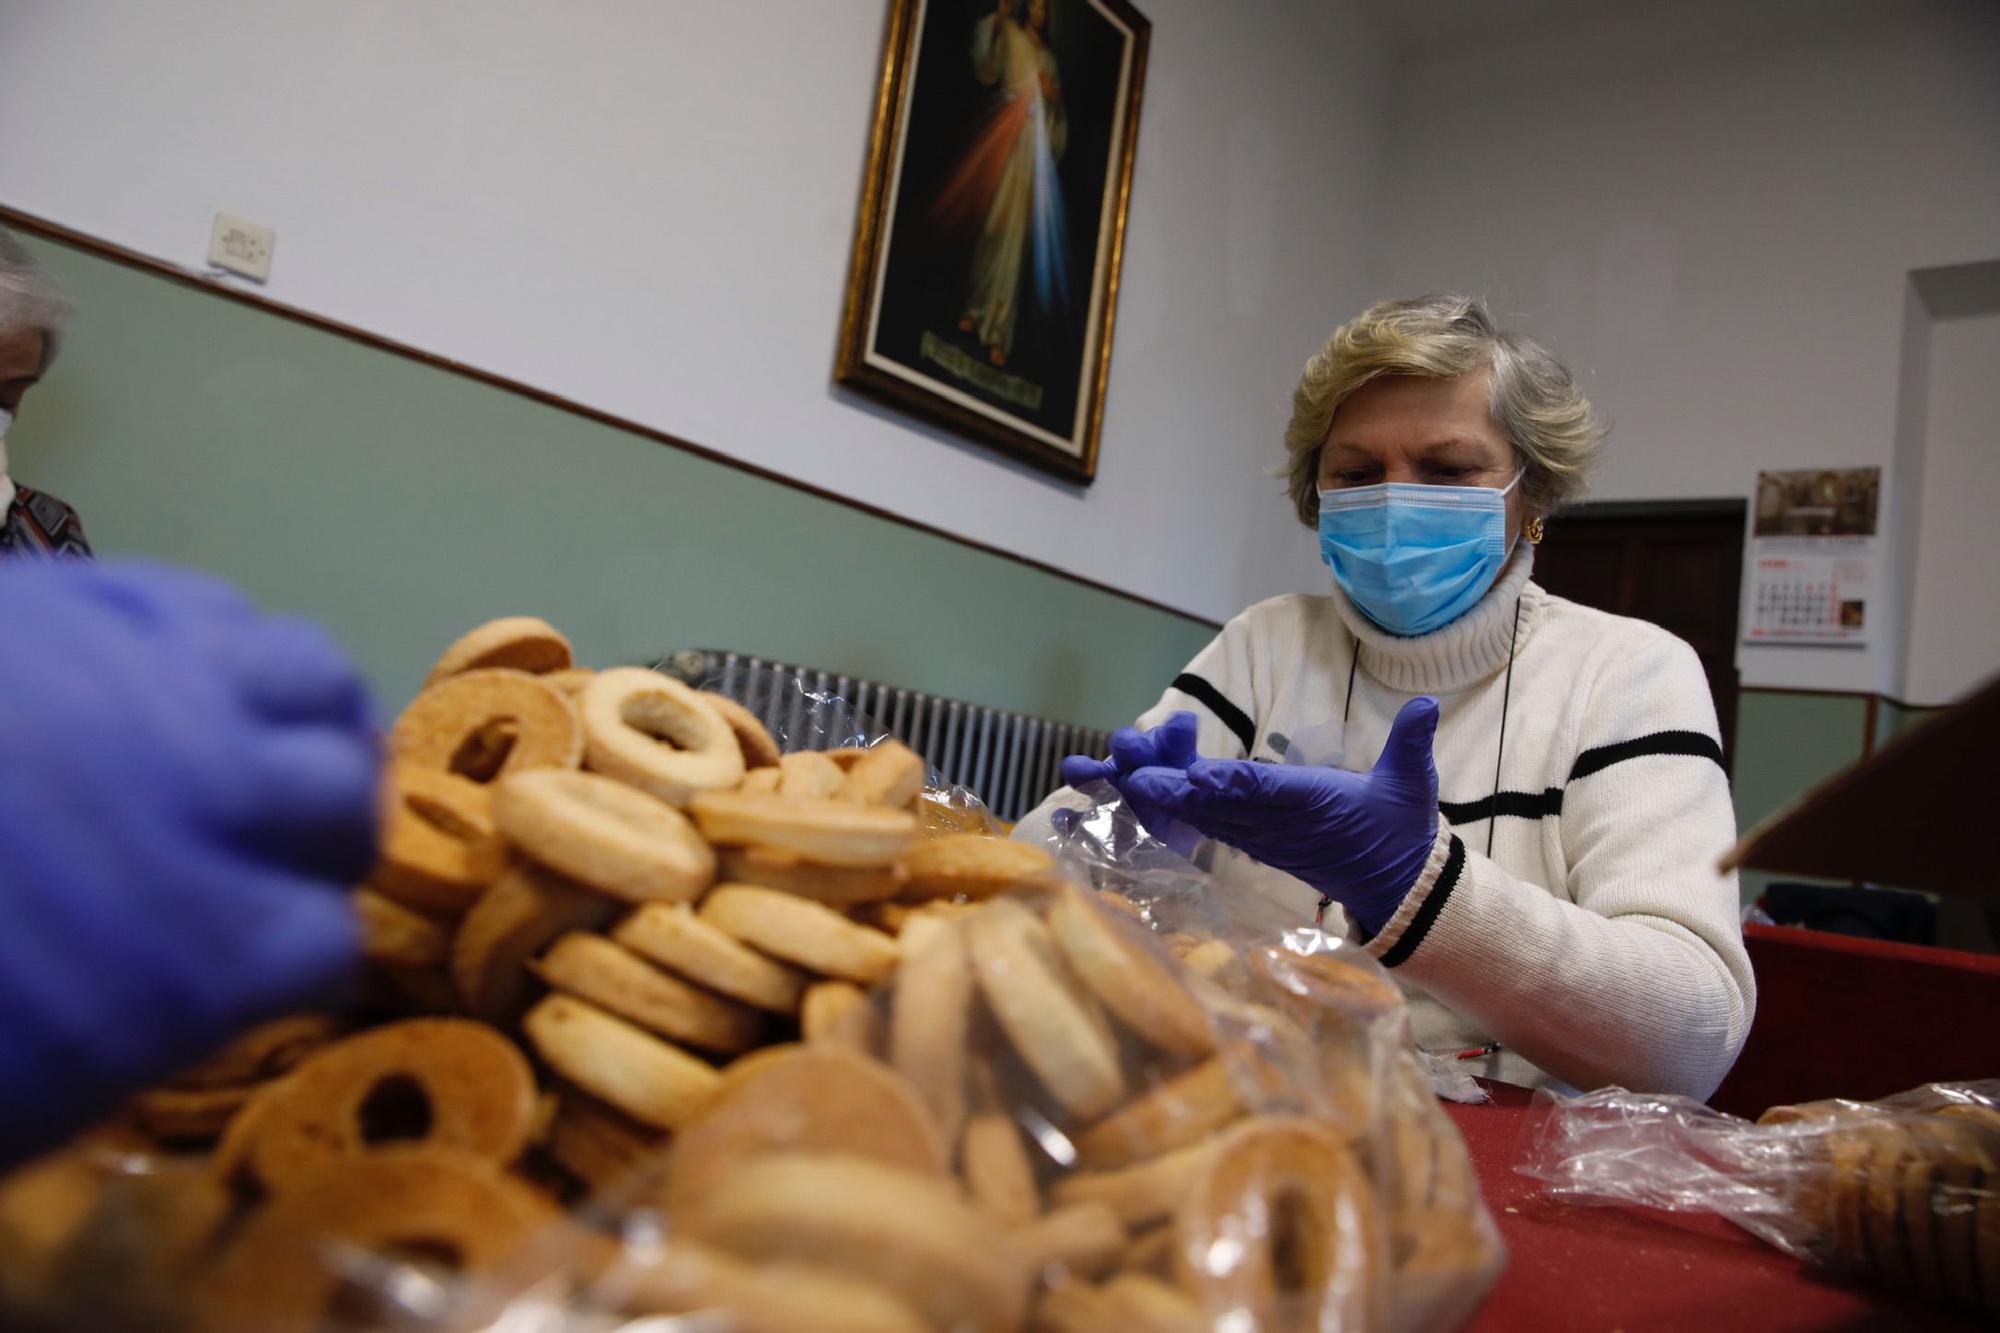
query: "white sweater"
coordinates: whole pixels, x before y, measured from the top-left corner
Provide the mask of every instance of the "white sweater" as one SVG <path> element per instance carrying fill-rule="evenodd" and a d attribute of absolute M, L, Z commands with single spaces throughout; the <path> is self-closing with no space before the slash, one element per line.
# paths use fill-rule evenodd
<path fill-rule="evenodd" d="M 1741 937 L 1737 882 L 1714 867 L 1736 835 L 1713 703 L 1698 659 L 1685 643 L 1650 623 L 1599 612 L 1551 595 L 1530 580 L 1533 553 L 1525 545 L 1485 598 L 1462 619 L 1428 635 L 1399 639 L 1368 622 L 1343 595 L 1278 597 L 1243 611 L 1189 665 L 1138 725 L 1155 726 L 1179 709 L 1195 712 L 1204 756 L 1280 761 L 1289 748 L 1320 749 L 1353 684 L 1344 732 L 1344 767 L 1372 766 L 1399 706 L 1418 693 L 1434 694 L 1442 708 L 1435 748 L 1443 816 L 1428 866 L 1385 929 L 1364 945 L 1404 985 L 1419 1046 L 1449 1052 L 1499 1043 L 1499 1054 L 1462 1064 L 1467 1071 L 1519 1084 L 1613 1085 L 1707 1097 L 1742 1047 L 1754 1007 L 1754 980 Z M 1306 884 L 1224 848 L 1215 866 L 1222 885 L 1276 897 L 1309 919 L 1320 899 Z M 1045 837 L 1051 809 L 1084 801 L 1065 787 L 1025 819 L 1018 836 Z M 1363 939 L 1332 907 L 1325 926 Z"/>

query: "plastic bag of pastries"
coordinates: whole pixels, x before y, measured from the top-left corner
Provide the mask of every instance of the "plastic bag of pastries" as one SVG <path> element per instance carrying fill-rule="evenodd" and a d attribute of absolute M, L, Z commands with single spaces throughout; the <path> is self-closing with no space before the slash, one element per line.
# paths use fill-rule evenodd
<path fill-rule="evenodd" d="M 1872 1103 L 1836 1099 L 1771 1108 L 1753 1123 L 1682 1097 L 1608 1090 L 1570 1099 L 1541 1096 L 1528 1171 L 1555 1196 L 1586 1203 L 1630 1204 L 1719 1214 L 1795 1257 L 1946 1305 L 2000 1317 L 2000 1080 L 1925 1085 Z"/>
<path fill-rule="evenodd" d="M 20 1278 L 70 1322 L 206 1328 L 595 1328 L 702 1311 L 716 1327 L 758 1330 L 1439 1329 L 1475 1307 L 1503 1259 L 1459 1141 L 1414 1063 L 1399 994 L 1370 959 L 1323 935 L 1210 893 L 1206 875 L 1148 840 L 1114 801 L 1087 813 L 1053 850 L 1007 842 L 970 792 L 938 788 L 920 759 L 825 692 L 766 676 L 788 703 L 716 697 L 643 669 L 582 670 L 544 622 L 518 618 L 481 627 L 450 648 L 395 731 L 385 862 L 356 901 L 378 986 L 355 1013 L 276 1024 L 178 1077 L 127 1114 L 141 1145 L 186 1156 L 72 1159 L 43 1169 L 16 1215 L 42 1219 Z"/>

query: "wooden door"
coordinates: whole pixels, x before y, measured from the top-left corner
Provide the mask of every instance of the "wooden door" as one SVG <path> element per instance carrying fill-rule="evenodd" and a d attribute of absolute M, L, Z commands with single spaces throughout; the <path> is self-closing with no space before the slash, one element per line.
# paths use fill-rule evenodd
<path fill-rule="evenodd" d="M 1732 765 L 1739 677 L 1735 664 L 1746 509 L 1743 499 L 1652 502 L 1607 502 L 1580 505 L 1549 520 L 1547 536 L 1536 554 L 1535 580 L 1552 592 L 1591 607 L 1652 621 L 1691 644 L 1703 664 L 1716 705 L 1726 766 Z"/>

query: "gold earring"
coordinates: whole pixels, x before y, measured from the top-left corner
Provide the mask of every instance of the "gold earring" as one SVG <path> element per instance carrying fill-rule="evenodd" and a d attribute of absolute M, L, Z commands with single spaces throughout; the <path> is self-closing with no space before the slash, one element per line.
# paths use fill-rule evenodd
<path fill-rule="evenodd" d="M 1536 516 L 1528 519 L 1525 524 L 1523 534 L 1527 542 L 1531 545 L 1538 545 L 1543 541 L 1545 534 L 1545 525 L 1542 517 Z"/>

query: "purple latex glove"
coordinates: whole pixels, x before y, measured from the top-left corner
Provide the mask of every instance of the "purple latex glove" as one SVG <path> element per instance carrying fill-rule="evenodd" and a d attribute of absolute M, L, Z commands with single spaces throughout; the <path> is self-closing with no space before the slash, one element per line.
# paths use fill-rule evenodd
<path fill-rule="evenodd" d="M 1143 769 L 1160 767 L 1183 769 L 1200 759 L 1197 749 L 1197 720 L 1192 712 L 1180 711 L 1159 726 L 1145 732 L 1129 726 L 1115 731 L 1109 740 L 1110 758 L 1103 760 L 1071 754 L 1062 761 L 1061 772 L 1065 784 L 1077 788 L 1094 781 L 1106 781 L 1115 787 L 1148 833 L 1183 857 L 1191 856 L 1202 835 L 1199 830 L 1177 820 L 1131 786 L 1128 776 Z"/>
<path fill-rule="evenodd" d="M 0 563 L 0 989 L 0 1161 L 18 1159 L 75 1131 L 131 1090 L 199 1057 L 249 1023 L 336 997 L 358 962 L 357 925 L 342 890 L 366 874 L 373 856 L 378 755 L 366 697 L 353 668 L 320 629 L 300 619 L 264 616 L 225 584 L 169 568 L 16 561 Z"/>
<path fill-rule="evenodd" d="M 1438 719 L 1437 700 L 1426 696 L 1413 699 L 1400 710 L 1378 762 L 1368 774 L 1337 769 L 1201 759 L 1182 770 L 1173 766 L 1148 767 L 1124 777 L 1122 786 L 1157 812 L 1296 877 L 1342 905 L 1371 934 L 1381 930 L 1419 877 L 1431 852 L 1440 815 L 1432 743 Z"/>

